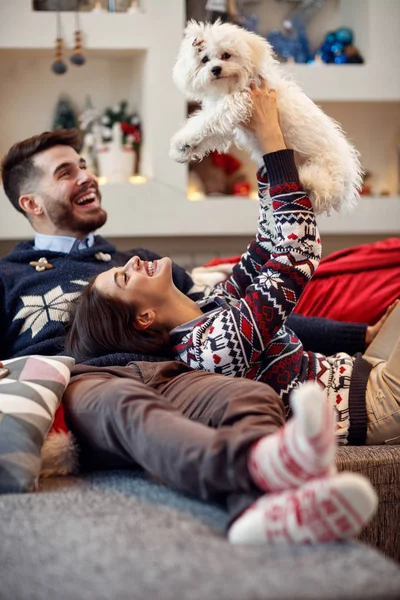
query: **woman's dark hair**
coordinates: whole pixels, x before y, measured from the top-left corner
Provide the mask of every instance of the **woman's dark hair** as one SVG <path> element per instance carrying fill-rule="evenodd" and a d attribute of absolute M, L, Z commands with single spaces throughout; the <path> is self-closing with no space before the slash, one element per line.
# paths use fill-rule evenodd
<path fill-rule="evenodd" d="M 68 323 L 65 350 L 66 354 L 72 356 L 78 363 L 109 354 L 116 353 L 132 353 L 170 357 L 171 353 L 169 334 L 146 330 L 137 330 L 133 325 L 136 315 L 134 308 L 115 299 L 102 295 L 95 286 L 96 276 L 90 281 L 76 301 L 71 304 Z"/>
<path fill-rule="evenodd" d="M 40 176 L 41 171 L 34 163 L 32 159 L 37 154 L 58 145 L 64 145 L 72 147 L 75 151 L 79 153 L 82 146 L 82 133 L 77 129 L 60 129 L 40 134 L 13 145 L 9 151 L 2 159 L 1 166 L 3 185 L 6 194 L 15 209 L 27 216 L 19 204 L 19 199 L 24 190 L 23 188 L 29 183 L 33 184 L 36 177 Z"/>

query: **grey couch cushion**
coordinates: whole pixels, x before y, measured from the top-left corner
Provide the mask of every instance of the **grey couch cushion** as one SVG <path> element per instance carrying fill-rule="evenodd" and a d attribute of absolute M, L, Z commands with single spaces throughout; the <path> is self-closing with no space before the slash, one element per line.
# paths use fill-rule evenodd
<path fill-rule="evenodd" d="M 122 471 L 41 481 L 40 493 L 0 496 L 0 600 L 212 600 L 352 599 L 357 600 L 398 598 L 400 587 L 400 568 L 377 552 L 357 542 L 351 542 L 299 547 L 232 546 L 226 540 L 223 533 L 227 514 L 219 508 L 187 497 L 148 480 L 138 472 Z"/>

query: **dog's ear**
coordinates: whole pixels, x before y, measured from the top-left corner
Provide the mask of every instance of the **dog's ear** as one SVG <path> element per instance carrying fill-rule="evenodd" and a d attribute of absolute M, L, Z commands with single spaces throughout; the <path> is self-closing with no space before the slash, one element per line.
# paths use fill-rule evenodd
<path fill-rule="evenodd" d="M 251 61 L 254 66 L 254 75 L 256 76 L 261 75 L 265 77 L 268 72 L 268 68 L 277 63 L 272 47 L 266 39 L 253 33 L 245 31 L 247 42 L 251 52 Z"/>
<path fill-rule="evenodd" d="M 198 22 L 193 19 L 189 21 L 188 22 L 184 31 L 184 36 L 189 39 L 191 38 L 195 39 L 196 38 L 202 39 L 202 38 L 204 34 L 204 24 L 200 22 Z"/>
<path fill-rule="evenodd" d="M 204 42 L 204 32 L 205 26 L 203 23 L 192 20 L 188 22 L 188 23 L 184 31 L 184 35 L 176 62 L 173 69 L 173 79 L 178 88 L 186 94 L 191 94 L 190 81 L 190 73 L 194 67 L 194 60 L 197 61 L 197 55 Z"/>

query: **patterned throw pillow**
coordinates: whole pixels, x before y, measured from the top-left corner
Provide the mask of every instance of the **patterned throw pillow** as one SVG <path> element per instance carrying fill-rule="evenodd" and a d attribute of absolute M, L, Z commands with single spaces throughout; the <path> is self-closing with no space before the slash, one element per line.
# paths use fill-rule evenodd
<path fill-rule="evenodd" d="M 28 492 L 36 488 L 41 466 L 41 451 L 53 421 L 55 413 L 70 379 L 70 371 L 75 362 L 72 358 L 64 356 L 42 356 L 35 355 L 3 361 L 3 365 L 11 372 L 0 380 L 0 493 Z"/>

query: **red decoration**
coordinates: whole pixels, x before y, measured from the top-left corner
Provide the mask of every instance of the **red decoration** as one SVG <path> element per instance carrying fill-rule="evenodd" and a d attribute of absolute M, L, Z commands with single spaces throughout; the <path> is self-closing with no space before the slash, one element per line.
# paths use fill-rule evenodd
<path fill-rule="evenodd" d="M 136 126 L 128 123 L 126 122 L 121 122 L 121 128 L 122 132 L 126 135 L 132 135 L 134 140 L 134 142 L 139 143 L 141 140 L 140 132 Z"/>
<path fill-rule="evenodd" d="M 221 168 L 227 176 L 231 175 L 241 167 L 242 163 L 233 156 L 229 154 L 224 154 L 220 153 L 213 151 L 215 152 L 211 152 L 211 157 L 214 165 Z"/>
<path fill-rule="evenodd" d="M 250 183 L 246 181 L 237 181 L 232 184 L 232 193 L 233 195 L 242 196 L 248 196 L 250 192 L 251 188 Z"/>

